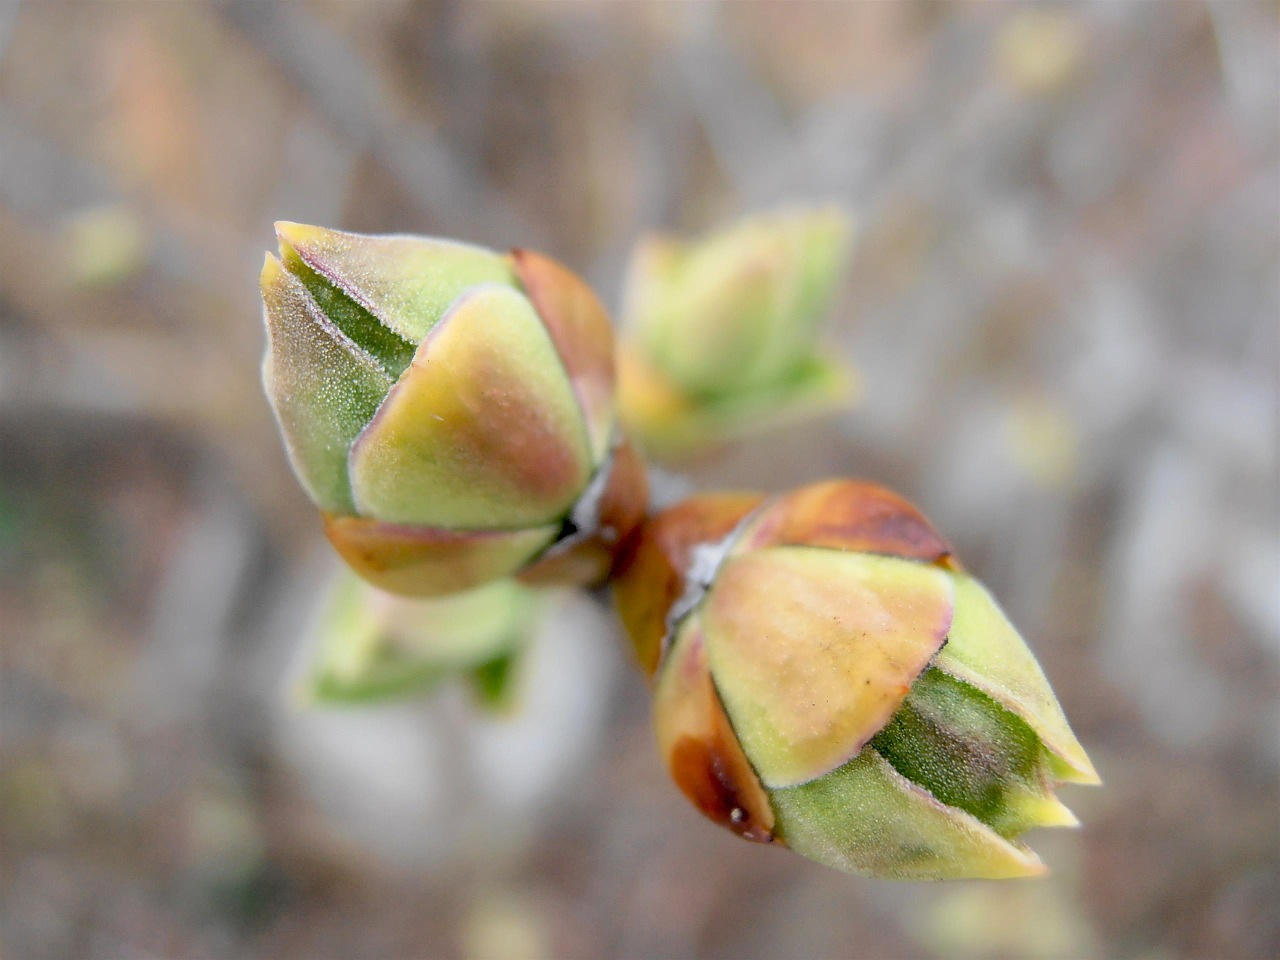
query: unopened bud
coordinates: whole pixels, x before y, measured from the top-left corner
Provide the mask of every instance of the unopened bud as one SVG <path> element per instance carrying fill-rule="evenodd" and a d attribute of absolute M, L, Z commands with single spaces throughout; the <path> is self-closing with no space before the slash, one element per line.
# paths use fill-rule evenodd
<path fill-rule="evenodd" d="M 279 223 L 280 259 L 267 255 L 261 279 L 268 339 L 263 380 L 299 481 L 324 515 L 327 536 L 359 575 L 390 592 L 429 596 L 465 589 L 526 570 L 545 557 L 579 577 L 600 578 L 608 569 L 609 544 L 621 542 L 643 513 L 646 495 L 643 471 L 616 426 L 612 335 L 605 311 L 589 288 L 567 269 L 540 254 L 521 250 L 503 254 L 464 244 L 417 236 L 363 236 L 297 224 Z"/>
<path fill-rule="evenodd" d="M 655 685 L 655 720 L 660 746 L 676 783 L 705 815 L 751 840 L 779 842 L 830 867 L 885 878 L 1017 877 L 1044 873 L 1042 861 L 1016 838 L 1029 828 L 1074 825 L 1075 819 L 1053 794 L 1058 781 L 1099 782 L 1032 653 L 984 588 L 958 566 L 947 543 L 912 505 L 881 487 L 848 480 L 810 485 L 773 499 L 739 494 L 696 496 L 660 514 L 643 528 L 615 589 L 619 612 Z"/>
<path fill-rule="evenodd" d="M 452 679 L 468 681 L 483 704 L 500 707 L 510 701 L 510 684 L 518 662 L 538 620 L 539 592 L 507 579 L 445 597 L 420 599 L 391 595 L 372 586 L 345 569 L 332 583 L 316 630 L 314 659 L 303 679 L 302 696 L 310 702 L 327 705 L 374 703 L 421 695 Z"/>
<path fill-rule="evenodd" d="M 627 333 L 620 360 L 620 401 L 625 419 L 647 447 L 659 453 L 679 454 L 831 407 L 846 399 L 851 389 L 851 371 L 819 349 L 817 338 L 828 313 L 853 232 L 847 217 L 836 208 L 790 211 L 750 218 L 697 242 L 684 242 L 668 237 L 653 237 L 638 245 L 628 276 L 623 322 Z"/>

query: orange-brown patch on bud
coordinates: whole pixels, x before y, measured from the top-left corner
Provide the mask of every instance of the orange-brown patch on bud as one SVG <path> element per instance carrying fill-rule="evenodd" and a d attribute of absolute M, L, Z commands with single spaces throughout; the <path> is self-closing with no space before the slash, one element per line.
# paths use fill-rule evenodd
<path fill-rule="evenodd" d="M 530 250 L 516 249 L 511 253 L 517 277 L 541 318 L 565 366 L 587 423 L 592 448 L 598 456 L 606 449 L 614 417 L 614 339 L 607 312 L 597 296 L 583 280 L 555 260 Z"/>
<path fill-rule="evenodd" d="M 655 724 L 660 750 L 679 789 L 708 818 L 747 839 L 759 842 L 774 842 L 774 815 L 766 794 L 730 726 L 710 676 L 701 631 L 695 616 L 683 627 L 659 679 L 654 700 Z"/>
<path fill-rule="evenodd" d="M 829 480 L 805 486 L 777 498 L 752 522 L 735 547 L 735 553 L 772 546 L 808 546 L 881 554 L 936 563 L 955 568 L 950 545 L 912 504 L 886 488 L 865 481 L 847 480 Z"/>
<path fill-rule="evenodd" d="M 434 528 L 397 525 L 359 517 L 323 514 L 326 536 L 348 565 L 365 580 L 388 592 L 406 596 L 437 596 L 471 588 L 511 574 L 552 540 L 558 529 L 552 525 L 513 531 L 447 531 Z"/>
<path fill-rule="evenodd" d="M 597 528 L 589 537 L 574 544 L 562 552 L 550 551 L 520 574 L 519 580 L 532 586 L 569 585 L 595 585 L 606 578 L 615 562 L 629 547 L 643 521 L 648 501 L 648 483 L 644 463 L 629 440 L 625 439 L 615 451 L 608 479 L 598 507 Z"/>
<path fill-rule="evenodd" d="M 914 682 L 944 644 L 954 611 L 954 590 L 949 575 L 933 565 L 900 558 L 815 548 L 775 547 L 727 558 L 698 613 L 716 686 L 740 743 L 764 783 L 771 788 L 794 786 L 820 777 L 853 758 L 894 717 Z"/>
<path fill-rule="evenodd" d="M 632 641 L 641 666 L 650 677 L 655 673 L 662 655 L 662 642 L 667 630 L 667 616 L 671 607 L 684 592 L 686 575 L 696 546 L 718 542 L 728 536 L 741 521 L 764 500 L 764 495 L 753 493 L 718 493 L 692 497 L 663 511 L 643 524 L 630 550 L 625 553 L 615 568 L 614 600 L 621 619 Z"/>

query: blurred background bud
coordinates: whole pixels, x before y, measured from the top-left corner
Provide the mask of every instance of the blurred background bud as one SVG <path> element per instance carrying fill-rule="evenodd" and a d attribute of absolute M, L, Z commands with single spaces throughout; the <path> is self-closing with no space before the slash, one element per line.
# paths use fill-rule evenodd
<path fill-rule="evenodd" d="M 1058 782 L 1099 783 L 1036 660 L 985 589 L 955 563 L 949 545 L 910 504 L 883 488 L 855 481 L 828 481 L 760 503 L 757 497 L 713 494 L 694 497 L 660 514 L 644 528 L 617 588 L 618 606 L 643 663 L 654 674 L 655 722 L 662 754 L 678 786 L 703 814 L 750 840 L 783 843 L 803 855 L 844 871 L 895 879 L 1003 878 L 1043 874 L 1043 862 L 1016 838 L 1031 827 L 1075 826 L 1077 820 L 1052 792 Z"/>
<path fill-rule="evenodd" d="M 998 66 L 1005 78 L 1019 91 L 1032 95 L 1049 93 L 1066 83 L 1078 66 L 1083 52 L 1083 38 L 1079 23 L 1064 10 L 1027 6 L 1018 10 L 1001 29 L 996 42 Z"/>
<path fill-rule="evenodd" d="M 316 641 L 323 640 L 330 597 L 311 611 L 322 626 L 294 648 L 283 689 L 273 704 L 279 748 L 307 801 L 301 807 L 324 823 L 315 839 L 344 858 L 372 859 L 411 878 L 429 864 L 474 862 L 499 873 L 519 866 L 547 821 L 573 815 L 591 789 L 580 776 L 605 746 L 604 724 L 624 666 L 621 639 L 605 608 L 578 590 L 536 590 L 531 598 L 538 615 L 525 622 L 518 661 L 499 709 L 477 708 L 478 690 L 465 670 L 453 674 L 455 682 L 438 683 L 430 696 L 371 696 L 349 701 L 352 709 L 334 709 L 336 699 L 298 700 L 317 672 Z M 409 607 L 454 603 L 452 598 L 398 601 Z"/>
<path fill-rule="evenodd" d="M 693 452 L 779 423 L 827 410 L 849 398 L 853 375 L 847 364 L 822 351 L 817 342 L 833 301 L 849 249 L 852 227 L 848 217 L 836 207 L 788 210 L 747 218 L 696 241 L 656 235 L 641 241 L 633 254 L 624 296 L 623 321 L 626 337 L 620 360 L 620 402 L 624 419 L 649 450 L 670 456 Z"/>
<path fill-rule="evenodd" d="M 297 477 L 325 517 L 326 532 L 337 550 L 362 577 L 392 592 L 414 595 L 444 594 L 515 574 L 541 555 L 589 582 L 605 573 L 609 551 L 642 515 L 646 493 L 640 461 L 618 450 L 625 445 L 614 421 L 612 336 L 605 311 L 587 285 L 556 262 L 527 250 L 504 255 L 460 243 L 413 236 L 363 236 L 285 222 L 277 224 L 281 259 L 268 255 L 260 277 L 268 337 L 263 379 Z M 579 570 L 559 555 L 600 545 L 605 559 Z"/>
<path fill-rule="evenodd" d="M 72 283 L 88 287 L 112 284 L 126 279 L 143 268 L 150 254 L 150 240 L 144 223 L 134 210 L 123 204 L 102 204 L 78 211 L 64 225 L 65 268 Z"/>
<path fill-rule="evenodd" d="M 499 580 L 475 589 L 437 598 L 407 598 L 385 593 L 345 569 L 334 579 L 317 628 L 315 661 L 298 690 L 304 701 L 319 704 L 351 704 L 404 698 L 428 692 L 447 679 L 465 679 L 481 704 L 499 709 L 510 705 L 514 682 L 525 645 L 537 627 L 545 604 L 539 592 L 510 580 Z"/>

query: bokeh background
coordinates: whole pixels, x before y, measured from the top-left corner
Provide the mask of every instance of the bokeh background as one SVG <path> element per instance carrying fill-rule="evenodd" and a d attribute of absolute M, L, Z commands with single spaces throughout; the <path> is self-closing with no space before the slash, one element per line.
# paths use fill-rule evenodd
<path fill-rule="evenodd" d="M 912 3 L 29 3 L 0 4 L 0 954 L 9 957 L 875 957 L 1265 957 L 1280 954 L 1280 547 L 1277 483 L 1280 274 L 1280 8 L 1274 2 Z M 1033 839 L 1054 871 L 1043 883 L 908 885 L 858 880 L 737 840 L 701 821 L 667 782 L 650 739 L 645 691 L 605 610 L 585 598 L 560 597 L 536 644 L 518 715 L 505 722 L 477 717 L 464 695 L 371 710 L 305 710 L 289 691 L 331 565 L 312 511 L 290 476 L 259 387 L 258 269 L 279 217 L 367 231 L 405 230 L 544 249 L 581 271 L 615 304 L 630 246 L 645 229 L 699 231 L 746 212 L 802 200 L 836 200 L 855 214 L 861 229 L 831 337 L 863 374 L 858 408 L 694 464 L 693 483 L 776 489 L 830 474 L 867 475 L 922 505 L 1024 628 L 1107 785 L 1066 791 L 1085 827 Z"/>

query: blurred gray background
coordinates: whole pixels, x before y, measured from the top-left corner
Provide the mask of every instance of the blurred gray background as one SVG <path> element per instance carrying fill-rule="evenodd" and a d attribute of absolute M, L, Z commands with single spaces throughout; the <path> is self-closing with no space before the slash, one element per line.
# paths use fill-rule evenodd
<path fill-rule="evenodd" d="M 300 3 L 0 3 L 0 952 L 6 957 L 1136 957 L 1265 957 L 1280 954 L 1280 544 L 1277 487 L 1280 268 L 1280 7 L 1275 3 L 418 3 L 324 1 Z M 507 724 L 475 717 L 463 696 L 366 711 L 307 711 L 289 700 L 290 679 L 331 566 L 313 512 L 290 475 L 257 381 L 262 336 L 255 279 L 277 218 L 369 231 L 413 231 L 545 249 L 584 274 L 615 304 L 630 244 L 645 229 L 703 230 L 745 212 L 809 198 L 845 204 L 861 227 L 832 335 L 862 372 L 862 397 L 850 413 L 752 442 L 690 471 L 696 484 L 777 489 L 834 473 L 870 476 L 917 501 L 1003 601 L 1038 653 L 1107 787 L 1065 791 L 1084 829 L 1032 838 L 1054 871 L 1046 882 L 893 885 L 846 877 L 704 824 L 666 781 L 648 730 L 647 693 L 606 613 L 585 600 L 563 597 L 537 643 L 521 713 Z"/>

